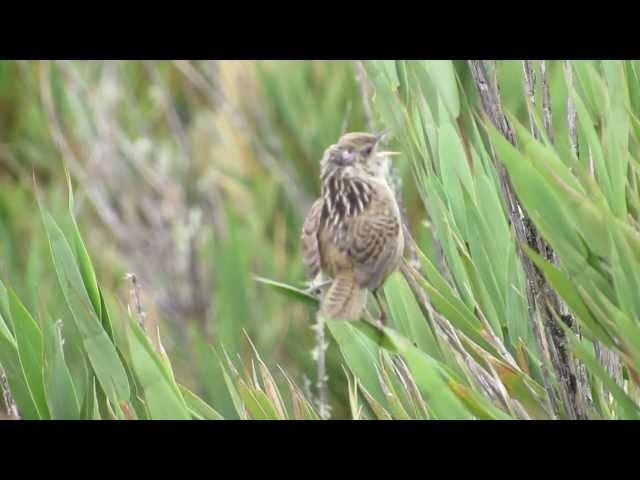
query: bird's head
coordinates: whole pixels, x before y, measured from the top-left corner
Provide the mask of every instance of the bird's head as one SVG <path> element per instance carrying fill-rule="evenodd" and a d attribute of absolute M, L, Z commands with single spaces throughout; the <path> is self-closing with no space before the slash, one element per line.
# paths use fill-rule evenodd
<path fill-rule="evenodd" d="M 328 167 L 337 168 L 352 167 L 356 170 L 363 171 L 370 175 L 377 177 L 384 177 L 388 168 L 388 159 L 398 152 L 382 151 L 378 151 L 378 145 L 381 139 L 386 135 L 387 131 L 376 134 L 357 132 L 348 133 L 342 136 L 337 143 L 327 148 L 323 157 L 322 164 L 323 170 Z"/>

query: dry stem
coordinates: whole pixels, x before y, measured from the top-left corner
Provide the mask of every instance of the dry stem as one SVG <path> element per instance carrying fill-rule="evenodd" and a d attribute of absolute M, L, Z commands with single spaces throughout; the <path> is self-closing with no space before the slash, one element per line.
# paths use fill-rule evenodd
<path fill-rule="evenodd" d="M 317 377 L 316 384 L 318 395 L 316 403 L 319 415 L 323 419 L 330 419 L 331 411 L 328 401 L 328 375 L 326 369 L 326 350 L 328 345 L 325 339 L 325 320 L 321 314 L 316 314 L 316 322 L 312 327 L 315 333 L 316 345 L 312 352 L 312 355 L 316 363 L 316 373 Z"/>
<path fill-rule="evenodd" d="M 520 204 L 505 167 L 494 152 L 494 160 L 500 176 L 502 192 L 507 206 L 508 214 L 518 242 L 518 254 L 524 270 L 530 322 L 540 351 L 545 353 L 545 343 L 536 317 L 540 316 L 544 328 L 551 341 L 548 343 L 551 362 L 559 379 L 560 387 L 560 395 L 563 404 L 571 418 L 586 418 L 588 385 L 582 384 L 576 376 L 576 365 L 567 348 L 564 333 L 556 323 L 549 308 L 560 311 L 561 300 L 546 282 L 543 276 L 520 246 L 526 244 L 549 259 L 551 251 L 538 232 L 535 226 Z M 483 109 L 492 122 L 512 145 L 517 146 L 515 134 L 502 108 L 495 66 L 488 68 L 486 62 L 480 60 L 468 61 L 471 72 L 481 97 Z M 557 402 L 547 378 L 545 385 L 552 401 Z M 525 65 L 525 78 L 533 80 L 532 70 Z M 527 92 L 533 92 L 534 88 L 528 86 Z"/>

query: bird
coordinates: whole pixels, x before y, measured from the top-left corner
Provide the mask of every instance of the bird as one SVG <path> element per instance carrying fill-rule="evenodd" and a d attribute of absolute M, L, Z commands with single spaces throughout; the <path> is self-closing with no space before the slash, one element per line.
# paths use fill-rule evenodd
<path fill-rule="evenodd" d="M 379 321 L 385 325 L 386 317 L 378 291 L 389 275 L 398 268 L 404 250 L 404 240 L 399 206 L 392 189 L 386 180 L 390 157 L 399 153 L 378 150 L 379 143 L 387 132 L 379 133 L 353 132 L 342 135 L 336 144 L 330 145 L 323 154 L 320 171 L 321 195 L 312 205 L 303 223 L 301 240 L 304 269 L 312 285 L 329 286 L 320 300 L 320 314 L 329 319 L 356 320 L 360 318 L 366 304 L 367 292 L 371 292 L 376 300 L 380 314 Z"/>

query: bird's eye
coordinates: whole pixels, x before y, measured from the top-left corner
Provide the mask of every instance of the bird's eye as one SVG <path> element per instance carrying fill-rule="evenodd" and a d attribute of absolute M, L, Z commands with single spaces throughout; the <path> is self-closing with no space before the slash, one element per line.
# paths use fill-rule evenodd
<path fill-rule="evenodd" d="M 368 156 L 372 152 L 373 146 L 371 145 L 366 147 L 361 151 L 363 155 Z"/>

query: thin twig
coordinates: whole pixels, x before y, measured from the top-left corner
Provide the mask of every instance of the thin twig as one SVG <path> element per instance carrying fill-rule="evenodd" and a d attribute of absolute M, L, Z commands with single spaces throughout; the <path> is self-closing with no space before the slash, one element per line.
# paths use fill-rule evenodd
<path fill-rule="evenodd" d="M 552 117 L 550 91 L 547 71 L 546 68 L 546 64 L 543 59 L 540 63 L 540 74 L 542 83 L 543 97 L 543 118 L 545 131 L 549 140 L 553 145 L 554 142 L 554 137 Z"/>
<path fill-rule="evenodd" d="M 132 284 L 132 287 L 130 291 L 130 298 L 132 299 L 135 309 L 135 313 L 137 317 L 139 323 L 142 328 L 146 330 L 146 321 L 145 323 L 146 312 L 142 308 L 140 300 L 139 290 L 139 286 L 136 275 L 133 273 L 127 273 L 124 279 L 130 280 Z M 130 309 L 130 305 L 128 305 L 129 311 Z M 131 311 L 128 312 L 131 314 Z"/>
<path fill-rule="evenodd" d="M 4 402 L 9 418 L 20 419 L 20 416 L 9 386 L 8 380 L 4 371 L 0 365 L 0 387 L 2 390 Z"/>
<path fill-rule="evenodd" d="M 314 397 L 311 391 L 312 382 L 306 374 L 303 374 L 302 381 L 302 390 L 305 397 L 311 400 L 314 398 Z"/>
<path fill-rule="evenodd" d="M 318 393 L 317 404 L 319 416 L 323 419 L 329 419 L 331 415 L 331 409 L 328 400 L 328 375 L 326 369 L 326 350 L 328 346 L 325 340 L 325 321 L 322 315 L 316 314 L 316 322 L 312 327 L 315 332 L 316 344 L 312 352 L 312 356 L 316 363 L 317 371 L 316 388 Z"/>
<path fill-rule="evenodd" d="M 579 157 L 579 150 L 577 128 L 577 114 L 574 100 L 572 95 L 575 91 L 575 87 L 573 77 L 573 68 L 571 62 L 568 59 L 565 63 L 565 70 L 567 78 L 568 90 L 569 90 L 567 98 L 567 112 L 569 133 L 569 137 L 572 150 L 577 159 Z"/>
<path fill-rule="evenodd" d="M 525 88 L 528 98 L 528 114 L 531 131 L 533 136 L 538 140 L 540 140 L 540 133 L 535 122 L 535 117 L 534 115 L 536 102 L 535 99 L 535 87 L 536 83 L 535 72 L 529 60 L 523 60 L 523 66 L 525 81 Z"/>

